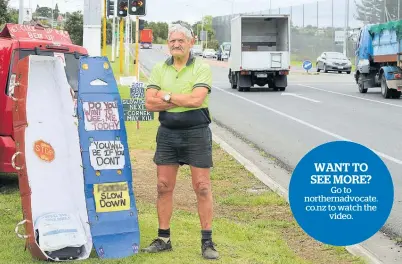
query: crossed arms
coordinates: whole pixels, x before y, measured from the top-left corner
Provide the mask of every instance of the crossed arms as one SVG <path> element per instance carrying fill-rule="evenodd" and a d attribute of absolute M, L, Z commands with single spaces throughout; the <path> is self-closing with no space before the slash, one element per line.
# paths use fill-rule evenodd
<path fill-rule="evenodd" d="M 167 92 L 161 89 L 161 76 L 163 76 L 163 64 L 159 64 L 152 70 L 145 96 L 145 106 L 148 111 L 153 112 L 159 112 L 168 110 L 177 107 L 197 108 L 201 106 L 209 92 L 212 81 L 212 73 L 208 64 L 203 64 L 197 71 L 192 92 L 188 94 L 174 93 L 171 94 L 171 98 L 169 103 L 163 99 Z"/>
<path fill-rule="evenodd" d="M 164 95 L 167 93 L 154 88 L 147 89 L 145 96 L 145 106 L 148 111 L 152 112 L 156 112 L 165 111 L 171 109 L 175 107 L 183 107 L 196 108 L 201 106 L 207 95 L 210 90 L 206 87 L 197 87 L 193 89 L 192 93 L 188 94 L 171 94 L 171 99 L 169 103 L 163 100 Z"/>

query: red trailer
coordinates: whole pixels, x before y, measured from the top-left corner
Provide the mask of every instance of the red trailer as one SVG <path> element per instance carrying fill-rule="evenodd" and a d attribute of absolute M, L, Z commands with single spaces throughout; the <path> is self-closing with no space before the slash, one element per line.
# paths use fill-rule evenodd
<path fill-rule="evenodd" d="M 152 48 L 153 37 L 153 33 L 152 29 L 144 29 L 140 31 L 140 46 L 142 49 L 147 48 Z"/>

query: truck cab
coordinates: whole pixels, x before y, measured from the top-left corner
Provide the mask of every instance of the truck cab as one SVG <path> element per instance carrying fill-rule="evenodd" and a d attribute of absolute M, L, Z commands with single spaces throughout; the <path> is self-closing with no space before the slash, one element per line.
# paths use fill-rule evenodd
<path fill-rule="evenodd" d="M 12 164 L 12 157 L 15 152 L 15 147 L 13 125 L 13 114 L 12 112 L 14 100 L 14 91 L 18 86 L 18 77 L 20 73 L 18 67 L 18 61 L 30 55 L 49 56 L 57 57 L 62 60 L 65 67 L 65 71 L 68 82 L 73 90 L 77 92 L 78 86 L 79 60 L 81 56 L 87 56 L 88 54 L 85 48 L 73 44 L 67 32 L 63 31 L 36 25 L 6 24 L 0 34 L 0 101 L 0 173 L 17 173 Z M 52 76 L 43 76 L 43 78 L 52 78 Z"/>

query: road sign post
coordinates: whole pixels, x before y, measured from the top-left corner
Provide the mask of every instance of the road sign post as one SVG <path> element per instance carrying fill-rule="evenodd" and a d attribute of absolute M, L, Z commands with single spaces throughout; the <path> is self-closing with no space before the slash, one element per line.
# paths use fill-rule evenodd
<path fill-rule="evenodd" d="M 304 60 L 302 66 L 305 71 L 306 69 L 307 74 L 308 72 L 312 67 L 312 62 L 308 60 Z"/>

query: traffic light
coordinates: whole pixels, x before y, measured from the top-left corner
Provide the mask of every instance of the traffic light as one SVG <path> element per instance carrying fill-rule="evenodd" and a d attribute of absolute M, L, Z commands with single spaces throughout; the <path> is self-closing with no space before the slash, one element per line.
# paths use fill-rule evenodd
<path fill-rule="evenodd" d="M 130 15 L 141 16 L 145 16 L 146 14 L 146 0 L 129 0 L 129 11 L 128 11 Z"/>
<path fill-rule="evenodd" d="M 139 30 L 143 30 L 145 27 L 145 21 L 141 19 L 139 19 Z"/>
<path fill-rule="evenodd" d="M 128 12 L 128 0 L 118 0 L 117 12 L 117 16 L 122 17 L 126 17 Z"/>
<path fill-rule="evenodd" d="M 115 0 L 107 0 L 107 14 L 108 18 L 110 16 L 114 16 Z"/>

